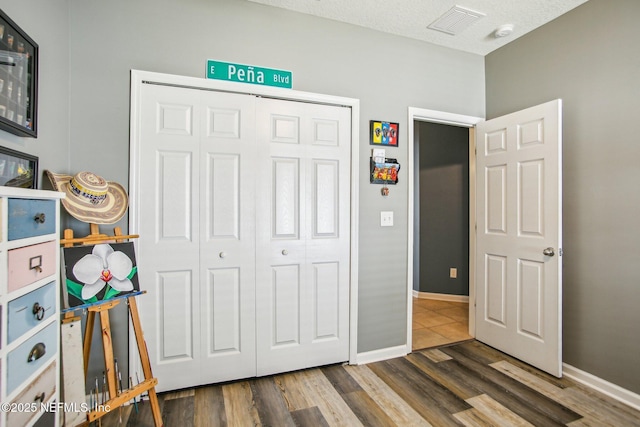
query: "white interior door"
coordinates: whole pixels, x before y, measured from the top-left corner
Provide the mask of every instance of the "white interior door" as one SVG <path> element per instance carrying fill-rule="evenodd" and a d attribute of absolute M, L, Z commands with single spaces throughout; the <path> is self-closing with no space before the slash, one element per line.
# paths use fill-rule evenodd
<path fill-rule="evenodd" d="M 255 133 L 255 96 L 207 91 L 201 91 L 201 125 L 203 130 L 200 140 L 200 195 L 198 201 L 200 209 L 200 277 L 201 349 L 200 384 L 205 384 L 255 376 L 255 196 L 254 171 L 256 158 Z"/>
<path fill-rule="evenodd" d="M 149 292 L 140 301 L 140 313 L 154 374 L 163 380 L 158 384 L 158 391 L 179 387 L 183 383 L 198 381 L 200 342 L 200 315 L 199 292 L 200 271 L 199 258 L 200 229 L 197 202 L 200 192 L 199 169 L 199 138 L 200 134 L 199 95 L 198 91 L 144 84 L 142 90 L 139 169 L 141 173 L 139 205 L 141 219 L 138 234 L 142 236 L 137 243 L 139 274 L 140 288 Z"/>
<path fill-rule="evenodd" d="M 255 330 L 254 313 L 255 261 L 254 252 L 255 232 L 253 222 L 255 203 L 252 168 L 255 161 L 254 112 L 255 97 L 150 84 L 142 84 L 139 132 L 139 225 L 138 260 L 141 288 L 150 291 L 140 302 L 140 311 L 154 373 L 159 379 L 157 390 L 161 391 L 255 375 Z"/>
<path fill-rule="evenodd" d="M 262 207 L 257 214 L 256 316 L 257 320 L 257 373 L 263 375 L 344 361 L 349 359 L 349 306 L 350 192 L 350 108 L 259 98 L 256 113 L 259 151 L 257 193 L 258 205 Z"/>
<path fill-rule="evenodd" d="M 562 375 L 562 299 L 561 265 L 562 245 L 561 220 L 561 99 L 477 124 L 477 169 L 476 338 L 511 355 L 558 377 Z"/>

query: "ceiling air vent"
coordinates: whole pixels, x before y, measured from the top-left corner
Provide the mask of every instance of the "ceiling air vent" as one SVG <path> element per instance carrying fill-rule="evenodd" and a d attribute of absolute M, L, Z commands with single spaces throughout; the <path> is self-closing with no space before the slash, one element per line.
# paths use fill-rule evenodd
<path fill-rule="evenodd" d="M 456 5 L 435 21 L 428 26 L 428 28 L 432 29 L 453 35 L 457 35 L 476 21 L 486 15 L 480 12 L 475 11 Z"/>

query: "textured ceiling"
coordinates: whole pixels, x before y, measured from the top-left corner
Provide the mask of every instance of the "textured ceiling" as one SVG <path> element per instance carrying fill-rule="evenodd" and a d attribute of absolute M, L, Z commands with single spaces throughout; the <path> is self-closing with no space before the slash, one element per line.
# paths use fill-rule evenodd
<path fill-rule="evenodd" d="M 481 55 L 485 55 L 586 2 L 587 0 L 405 0 L 247 0 L 253 2 L 326 18 L 432 43 L 451 48 Z M 433 22 L 456 5 L 486 14 L 456 36 L 427 28 Z M 498 27 L 505 24 L 514 24 L 514 31 L 509 37 L 496 38 L 492 35 Z"/>

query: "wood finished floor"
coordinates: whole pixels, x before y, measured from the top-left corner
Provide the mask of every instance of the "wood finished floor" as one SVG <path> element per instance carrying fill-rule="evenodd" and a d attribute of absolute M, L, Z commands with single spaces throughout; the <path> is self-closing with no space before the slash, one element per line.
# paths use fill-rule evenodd
<path fill-rule="evenodd" d="M 468 340 L 472 338 L 468 333 L 469 311 L 469 303 L 444 301 L 428 299 L 420 299 L 413 297 L 412 334 L 412 350 L 417 350 L 440 346 L 462 341 Z"/>
<path fill-rule="evenodd" d="M 277 375 L 158 394 L 165 427 L 254 426 L 527 426 L 640 426 L 640 412 L 568 379 L 557 379 L 474 340 L 458 344 L 415 352 L 405 357 L 358 366 L 334 365 Z M 137 413 L 131 405 L 108 414 L 101 422 L 104 427 L 123 425 L 141 427 L 154 426 L 148 402 L 140 403 Z"/>

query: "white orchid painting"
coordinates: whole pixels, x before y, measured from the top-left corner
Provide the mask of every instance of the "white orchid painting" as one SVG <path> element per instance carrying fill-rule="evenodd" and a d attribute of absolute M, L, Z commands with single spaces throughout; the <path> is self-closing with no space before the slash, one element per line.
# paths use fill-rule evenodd
<path fill-rule="evenodd" d="M 63 300 L 65 308 L 76 308 L 104 302 L 139 290 L 133 242 L 126 243 L 99 244 L 88 246 L 81 246 L 63 249 L 63 254 L 66 278 L 65 282 Z"/>

